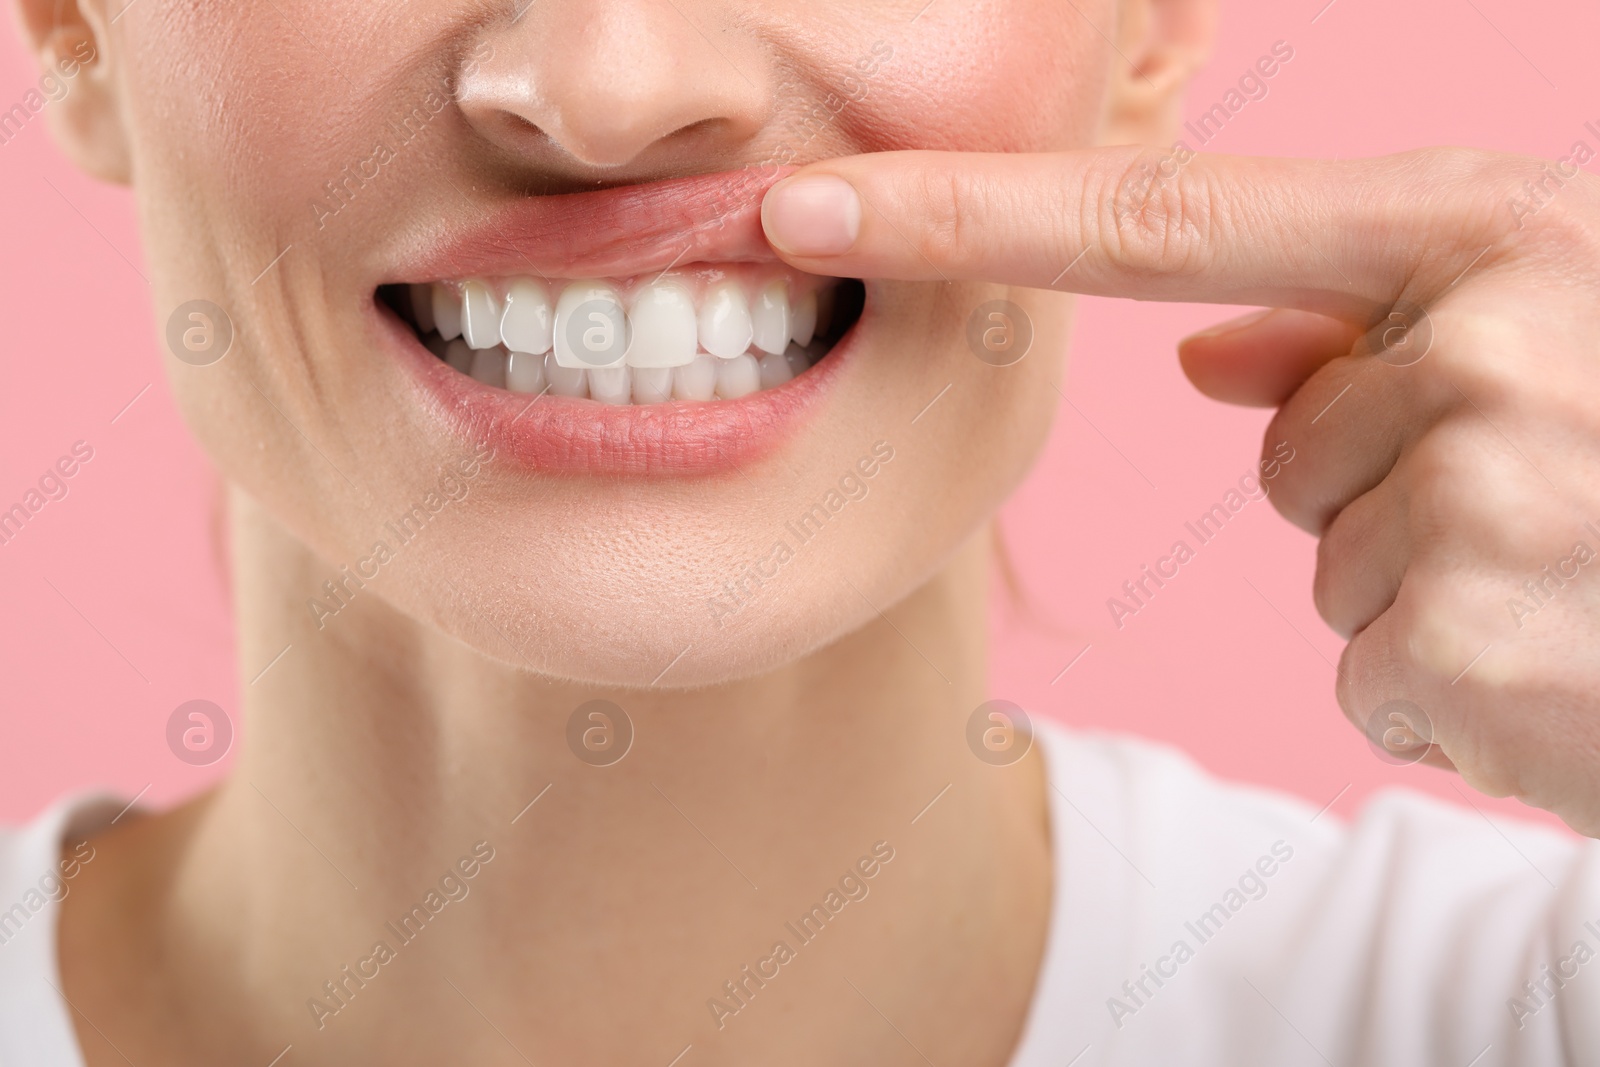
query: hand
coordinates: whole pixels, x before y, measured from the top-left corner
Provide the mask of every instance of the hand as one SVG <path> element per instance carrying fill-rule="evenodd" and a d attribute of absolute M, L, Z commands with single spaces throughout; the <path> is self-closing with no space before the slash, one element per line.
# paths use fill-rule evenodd
<path fill-rule="evenodd" d="M 1320 538 L 1314 600 L 1325 620 L 1347 639 L 1336 688 L 1344 713 L 1373 738 L 1417 746 L 1421 759 L 1457 770 L 1473 787 L 1551 810 L 1580 832 L 1600 837 L 1600 182 L 1578 169 L 1588 152 L 1556 164 L 1488 153 L 1435 149 L 1370 161 L 1327 162 L 1197 156 L 1184 160 L 1149 149 L 1104 149 L 1049 155 L 889 153 L 816 163 L 772 189 L 762 211 L 769 239 L 790 264 L 819 274 L 912 280 L 979 280 L 1131 298 L 1267 305 L 1279 309 L 1186 340 L 1179 353 L 1191 380 L 1217 399 L 1280 407 L 1266 437 L 1267 449 L 1288 440 L 1298 456 L 1272 484 L 1279 512 Z"/>

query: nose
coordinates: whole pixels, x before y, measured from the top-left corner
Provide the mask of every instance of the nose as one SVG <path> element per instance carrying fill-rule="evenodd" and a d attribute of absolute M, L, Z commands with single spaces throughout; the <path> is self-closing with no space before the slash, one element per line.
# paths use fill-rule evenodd
<path fill-rule="evenodd" d="M 708 0 L 521 0 L 521 13 L 485 30 L 458 79 L 457 102 L 470 123 L 499 147 L 525 159 L 543 156 L 545 164 L 578 163 L 583 169 L 648 168 L 731 157 L 761 131 L 771 108 L 771 61 L 756 36 L 729 21 L 727 4 Z"/>

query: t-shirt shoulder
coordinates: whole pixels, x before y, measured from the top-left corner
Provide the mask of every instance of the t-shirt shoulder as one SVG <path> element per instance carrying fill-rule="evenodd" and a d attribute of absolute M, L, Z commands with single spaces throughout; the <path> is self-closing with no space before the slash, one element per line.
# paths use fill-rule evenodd
<path fill-rule="evenodd" d="M 0 1067 L 83 1067 L 73 1027 L 62 998 L 56 955 L 56 931 L 60 902 L 70 894 L 74 880 L 95 857 L 92 837 L 128 808 L 126 803 L 100 794 L 70 796 L 51 806 L 31 822 L 19 827 L 0 827 Z"/>
<path fill-rule="evenodd" d="M 1600 1063 L 1600 843 L 1398 791 L 1378 795 L 1348 824 L 1299 800 L 1256 787 L 1220 782 L 1173 748 L 1125 737 L 1073 731 L 1042 721 L 1037 730 L 1049 781 L 1056 872 L 1048 940 L 1027 1024 L 1012 1067 L 1315 1065 L 1490 1067 Z M 0 1067 L 82 1067 L 57 974 L 54 933 L 59 900 L 71 891 L 70 870 L 92 863 L 93 835 L 125 808 L 103 799 L 68 799 L 20 830 L 0 831 Z"/>
<path fill-rule="evenodd" d="M 1013 1067 L 1063 1063 L 1082 1053 L 1078 1064 L 1447 1064 L 1456 1065 L 1600 1063 L 1600 977 L 1584 967 L 1600 948 L 1600 843 L 1398 790 L 1378 794 L 1350 824 L 1297 799 L 1266 789 L 1218 781 L 1174 748 L 1131 738 L 1070 730 L 1046 722 L 1039 729 L 1050 780 L 1057 874 L 1052 932 L 1028 1030 Z"/>

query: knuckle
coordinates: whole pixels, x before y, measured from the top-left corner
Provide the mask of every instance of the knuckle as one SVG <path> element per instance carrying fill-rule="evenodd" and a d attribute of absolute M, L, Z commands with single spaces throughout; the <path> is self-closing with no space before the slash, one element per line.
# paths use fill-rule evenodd
<path fill-rule="evenodd" d="M 1412 442 L 1404 459 L 1406 487 L 1412 539 L 1416 543 L 1433 543 L 1431 539 L 1449 534 L 1461 518 L 1464 507 L 1482 488 L 1482 473 L 1471 459 L 1477 448 L 1469 443 L 1470 432 L 1459 422 L 1446 422 L 1435 426 Z"/>
<path fill-rule="evenodd" d="M 1411 198 L 1392 200 L 1393 209 L 1410 213 L 1420 206 L 1425 208 L 1438 234 L 1455 235 L 1458 243 L 1453 250 L 1471 248 L 1474 255 L 1484 244 L 1503 234 L 1508 220 L 1503 196 L 1508 157 L 1498 153 L 1470 148 L 1448 147 L 1416 150 L 1395 156 L 1400 172 L 1393 177 L 1404 183 L 1400 188 L 1422 191 L 1422 204 Z"/>
<path fill-rule="evenodd" d="M 1425 174 L 1436 189 L 1441 183 L 1459 189 L 1480 191 L 1489 187 L 1487 182 L 1495 173 L 1504 173 L 1508 156 L 1492 151 L 1466 147 L 1447 146 L 1420 149 L 1400 154 L 1398 158 L 1420 176 Z"/>
<path fill-rule="evenodd" d="M 950 262 L 950 257 L 959 249 L 968 179 L 962 175 L 929 167 L 920 171 L 916 202 L 922 214 L 916 240 L 918 253 L 935 263 Z"/>
<path fill-rule="evenodd" d="M 1403 661 L 1417 674 L 1433 678 L 1451 679 L 1475 654 L 1476 626 L 1458 610 L 1453 597 L 1444 594 L 1435 581 L 1414 583 L 1406 619 Z"/>
<path fill-rule="evenodd" d="M 1366 538 L 1357 528 L 1359 522 L 1347 510 L 1336 517 L 1317 544 L 1315 569 L 1312 592 L 1314 605 L 1319 615 L 1335 632 L 1348 639 L 1363 621 L 1354 617 L 1349 585 L 1353 578 L 1352 568 L 1363 558 Z"/>
<path fill-rule="evenodd" d="M 1444 215 L 1437 221 L 1450 225 L 1439 232 L 1460 232 L 1471 243 L 1479 238 L 1491 238 L 1503 235 L 1512 220 L 1506 208 L 1504 192 L 1510 179 L 1514 179 L 1526 169 L 1526 161 L 1491 151 L 1459 147 L 1446 147 L 1416 151 L 1402 156 L 1411 166 L 1418 184 L 1411 188 L 1430 191 L 1426 195 L 1435 212 Z M 1440 190 L 1448 194 L 1442 197 L 1437 195 Z"/>
<path fill-rule="evenodd" d="M 1498 188 L 1510 190 L 1496 207 L 1509 235 L 1514 236 L 1518 249 L 1565 268 L 1582 265 L 1592 276 L 1594 263 L 1600 259 L 1600 182 L 1572 162 L 1518 158 L 1502 164 Z"/>
<path fill-rule="evenodd" d="M 978 251 L 984 239 L 984 220 L 990 218 L 997 191 L 993 183 L 980 174 L 929 165 L 920 170 L 915 204 L 920 215 L 912 242 L 919 255 L 937 267 L 964 262 Z"/>
<path fill-rule="evenodd" d="M 1351 639 L 1341 654 L 1335 681 L 1335 696 L 1346 717 L 1358 730 L 1365 732 L 1369 717 L 1380 704 L 1394 694 L 1408 691 L 1409 681 L 1401 667 L 1389 654 L 1387 634 L 1382 626 L 1366 630 Z"/>
<path fill-rule="evenodd" d="M 1561 281 L 1595 293 L 1600 287 L 1600 180 L 1580 168 L 1581 158 L 1549 161 L 1475 149 L 1453 148 L 1420 149 L 1388 157 L 1389 168 L 1376 186 L 1378 226 L 1396 233 L 1412 232 L 1417 238 L 1417 258 L 1408 278 L 1408 288 L 1424 303 L 1454 286 L 1468 270 L 1475 277 L 1527 267 L 1556 270 Z M 1418 235 L 1415 219 L 1426 219 L 1425 229 Z"/>
<path fill-rule="evenodd" d="M 1395 642 L 1394 657 L 1406 675 L 1425 688 L 1453 694 L 1456 699 L 1469 695 L 1495 674 L 1495 667 L 1478 661 L 1495 639 L 1497 616 L 1485 610 L 1476 585 L 1464 574 L 1450 567 L 1422 566 L 1408 569 L 1393 607 Z"/>
<path fill-rule="evenodd" d="M 1313 602 L 1318 614 L 1330 628 L 1347 639 L 1354 627 L 1346 625 L 1340 593 L 1340 583 L 1343 576 L 1339 561 L 1339 552 L 1329 549 L 1329 541 L 1325 538 L 1318 544 L 1316 568 L 1313 580 Z"/>
<path fill-rule="evenodd" d="M 1520 559 L 1533 547 L 1546 544 L 1552 527 L 1560 523 L 1562 513 L 1529 478 L 1528 460 L 1473 408 L 1468 407 L 1440 422 L 1414 442 L 1403 460 L 1409 541 L 1432 558 L 1483 561 Z"/>
<path fill-rule="evenodd" d="M 1425 295 L 1448 290 L 1470 262 L 1474 274 L 1483 274 L 1515 255 L 1518 219 L 1508 204 L 1508 193 L 1516 188 L 1527 168 L 1528 161 L 1482 150 L 1452 147 L 1421 149 L 1390 157 L 1394 168 L 1381 187 L 1388 191 L 1383 211 L 1394 230 L 1405 231 L 1418 216 L 1427 220 L 1426 241 L 1421 243 L 1411 280 L 1417 292 Z M 1405 195 L 1393 196 L 1394 189 L 1409 190 Z"/>
<path fill-rule="evenodd" d="M 1287 408 L 1280 408 L 1270 421 L 1263 440 L 1260 465 L 1264 476 L 1271 472 L 1269 498 L 1275 510 L 1293 525 L 1315 534 L 1321 533 L 1328 517 L 1317 504 L 1308 486 L 1306 461 L 1302 460 L 1298 466 L 1292 464 L 1298 453 L 1288 444 L 1292 420 Z"/>
<path fill-rule="evenodd" d="M 1445 324 L 1442 351 L 1438 366 L 1444 378 L 1437 384 L 1451 402 L 1460 402 L 1464 395 L 1495 402 L 1524 393 L 1529 381 L 1526 363 L 1519 357 L 1526 346 L 1523 328 L 1507 315 L 1494 311 L 1468 308 L 1451 314 Z"/>
<path fill-rule="evenodd" d="M 1576 336 L 1573 324 L 1541 320 L 1537 313 L 1502 305 L 1498 307 L 1453 309 L 1441 317 L 1439 360 L 1424 373 L 1438 408 L 1483 412 L 1483 416 L 1503 427 L 1505 419 L 1559 428 L 1589 442 L 1600 439 L 1600 411 L 1593 402 L 1596 387 L 1600 387 L 1600 369 L 1589 359 L 1574 360 L 1571 349 L 1588 345 L 1587 338 Z"/>
<path fill-rule="evenodd" d="M 1098 242 L 1111 260 L 1136 276 L 1195 276 L 1206 268 L 1211 236 L 1218 222 L 1220 198 L 1215 184 L 1200 167 L 1180 168 L 1170 174 L 1159 169 L 1166 156 L 1157 149 L 1139 149 L 1100 166 L 1088 189 L 1101 195 L 1090 202 L 1098 205 Z"/>
<path fill-rule="evenodd" d="M 1400 534 L 1405 502 L 1400 494 L 1375 490 L 1364 493 L 1338 511 L 1317 543 L 1316 571 L 1313 581 L 1313 599 L 1322 618 L 1341 636 L 1351 639 L 1381 618 L 1393 603 L 1415 553 Z"/>
<path fill-rule="evenodd" d="M 1593 279 L 1595 262 L 1600 262 L 1600 181 L 1580 168 L 1586 158 L 1540 159 L 1467 148 L 1441 148 L 1406 154 L 1417 175 L 1431 182 L 1417 188 L 1448 189 L 1450 196 L 1431 196 L 1426 206 L 1437 217 L 1436 233 L 1457 235 L 1453 249 L 1475 256 L 1488 247 L 1494 250 L 1479 269 L 1508 258 L 1530 258 Z"/>

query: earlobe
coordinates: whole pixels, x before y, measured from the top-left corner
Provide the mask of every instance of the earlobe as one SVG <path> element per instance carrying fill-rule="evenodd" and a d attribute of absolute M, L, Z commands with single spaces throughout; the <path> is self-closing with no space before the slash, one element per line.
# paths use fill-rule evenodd
<path fill-rule="evenodd" d="M 1192 75 L 1208 57 L 1214 36 L 1217 14 L 1216 0 L 1123 0 L 1119 7 L 1118 48 L 1122 55 L 1114 65 L 1106 112 L 1099 140 L 1104 145 L 1139 144 L 1169 148 L 1178 135 L 1184 91 Z"/>
<path fill-rule="evenodd" d="M 54 137 L 65 153 L 84 171 L 102 180 L 126 184 L 131 179 L 131 158 L 109 54 L 110 24 L 97 0 L 18 0 L 20 21 L 41 69 L 36 90 L 25 101 L 37 96 L 38 108 L 25 103 L 30 112 L 45 111 Z"/>

